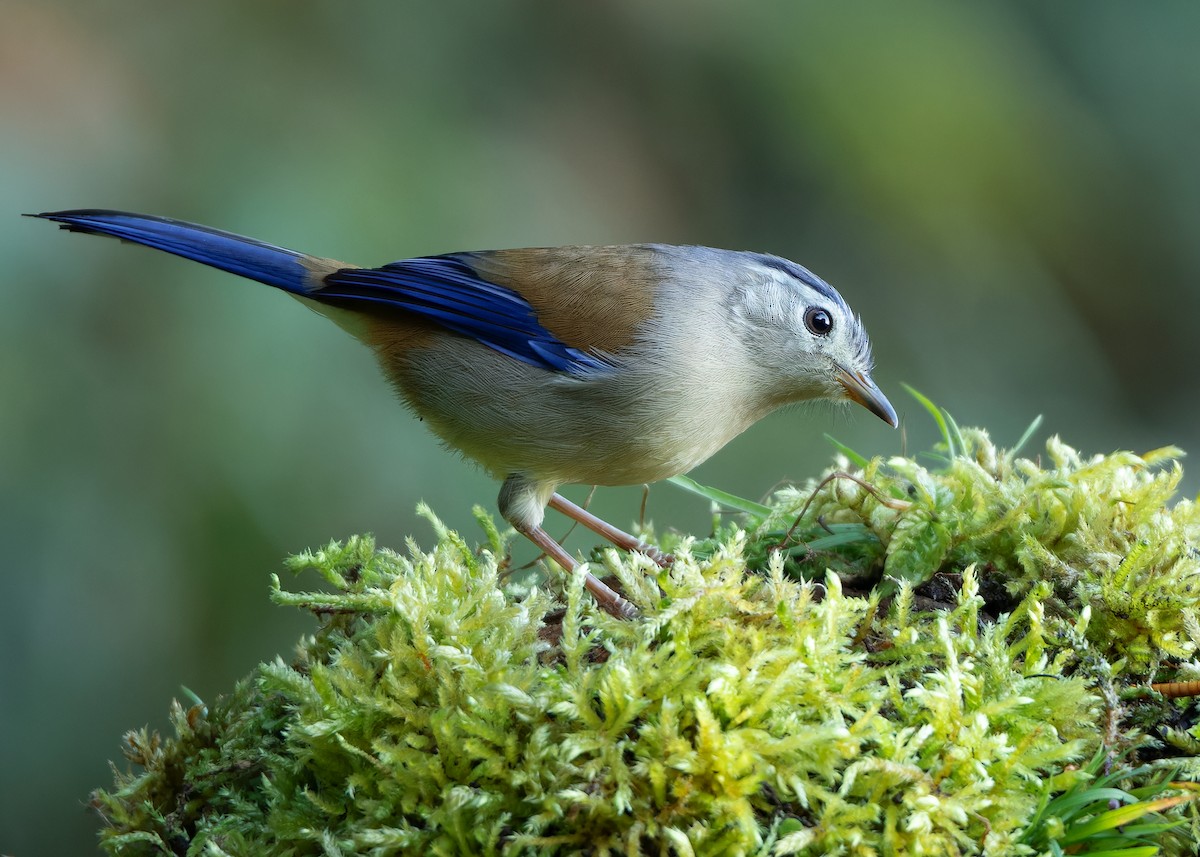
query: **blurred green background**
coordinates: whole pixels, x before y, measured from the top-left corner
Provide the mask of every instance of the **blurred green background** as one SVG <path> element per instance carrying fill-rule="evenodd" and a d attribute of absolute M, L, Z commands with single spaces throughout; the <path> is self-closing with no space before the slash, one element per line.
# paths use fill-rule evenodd
<path fill-rule="evenodd" d="M 0 852 L 18 855 L 90 853 L 97 823 L 84 806 L 90 788 L 106 783 L 124 729 L 165 723 L 166 706 L 183 684 L 212 699 L 261 660 L 284 654 L 311 621 L 268 604 L 267 582 L 286 554 L 365 530 L 389 546 L 432 537 L 413 509 L 421 498 L 473 540 L 472 503 L 494 508 L 495 484 L 436 443 L 392 398 L 365 349 L 321 318 L 269 288 L 110 240 L 68 235 L 17 213 L 75 207 L 122 208 L 185 218 L 362 265 L 451 250 L 573 243 L 660 241 L 773 251 L 805 264 L 838 286 L 864 317 L 875 344 L 878 381 L 904 415 L 905 432 L 894 433 L 863 411 L 815 406 L 774 414 L 694 473 L 701 480 L 755 498 L 783 479 L 814 475 L 831 456 L 824 430 L 869 455 L 926 447 L 935 432 L 898 383 L 907 380 L 957 416 L 1011 443 L 1037 413 L 1070 443 L 1092 452 L 1197 443 L 1200 186 L 1200 5 L 1179 3 L 590 3 L 190 3 L 0 0 L 0 174 L 4 307 L 0 317 L 0 527 L 5 559 L 0 584 Z M 651 490 L 648 513 L 659 527 L 706 529 L 706 504 L 665 485 Z M 621 525 L 637 517 L 641 491 L 601 490 L 593 507 Z M 567 546 L 585 550 L 594 540 L 575 534 Z"/>

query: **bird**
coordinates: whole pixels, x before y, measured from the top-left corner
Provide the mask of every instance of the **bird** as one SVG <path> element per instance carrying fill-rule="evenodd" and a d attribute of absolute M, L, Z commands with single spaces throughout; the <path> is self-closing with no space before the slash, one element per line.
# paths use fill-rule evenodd
<path fill-rule="evenodd" d="M 557 489 L 564 484 L 619 485 L 650 483 L 690 471 L 764 416 L 787 404 L 818 399 L 856 402 L 895 428 L 896 411 L 872 379 L 871 344 L 860 318 L 834 288 L 800 264 L 766 253 L 667 244 L 587 245 L 448 253 L 410 258 L 367 268 L 295 251 L 225 231 L 170 218 L 103 209 L 83 209 L 30 214 L 74 232 L 109 236 L 156 249 L 278 288 L 340 326 L 370 348 L 399 396 L 446 446 L 477 462 L 502 482 L 497 503 L 501 516 L 563 569 L 571 572 L 578 563 L 543 527 L 547 507 L 556 509 L 626 551 L 641 551 L 663 566 L 672 559 L 564 498 Z M 635 618 L 640 610 L 590 573 L 584 583 L 602 609 L 619 618 Z"/>

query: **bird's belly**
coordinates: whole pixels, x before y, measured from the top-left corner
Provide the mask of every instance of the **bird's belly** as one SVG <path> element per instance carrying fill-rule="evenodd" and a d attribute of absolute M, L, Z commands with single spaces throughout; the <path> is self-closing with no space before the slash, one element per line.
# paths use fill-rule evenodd
<path fill-rule="evenodd" d="M 662 416 L 663 424 L 646 426 L 623 435 L 620 443 L 612 444 L 597 440 L 589 444 L 587 455 L 565 463 L 564 472 L 569 476 L 562 481 L 601 485 L 623 485 L 653 482 L 689 471 L 709 458 L 727 444 L 737 434 L 697 419 L 686 426 L 676 424 L 668 417 Z"/>
<path fill-rule="evenodd" d="M 659 387 L 653 380 L 624 376 L 571 378 L 531 367 L 480 346 L 460 341 L 453 355 L 434 352 L 419 361 L 407 360 L 389 371 L 405 399 L 447 445 L 478 461 L 498 477 L 521 472 L 550 482 L 619 485 L 651 482 L 684 472 L 703 462 L 762 414 L 742 412 L 728 396 L 689 395 L 684 391 Z M 471 372 L 454 371 L 452 364 L 464 359 L 474 360 Z"/>

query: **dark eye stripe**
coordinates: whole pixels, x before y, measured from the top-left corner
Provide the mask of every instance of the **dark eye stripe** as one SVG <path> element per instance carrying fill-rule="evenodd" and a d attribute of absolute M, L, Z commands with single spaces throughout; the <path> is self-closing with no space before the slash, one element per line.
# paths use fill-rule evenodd
<path fill-rule="evenodd" d="M 761 264 L 769 268 L 780 271 L 806 285 L 825 297 L 840 304 L 844 304 L 842 297 L 833 287 L 804 267 L 794 262 L 780 257 L 767 254 L 749 254 Z"/>

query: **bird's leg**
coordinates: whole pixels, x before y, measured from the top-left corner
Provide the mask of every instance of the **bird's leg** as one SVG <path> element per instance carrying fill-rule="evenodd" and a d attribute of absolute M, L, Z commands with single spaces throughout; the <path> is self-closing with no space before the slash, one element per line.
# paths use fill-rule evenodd
<path fill-rule="evenodd" d="M 617 528 L 570 501 L 558 493 L 553 493 L 548 503 L 549 506 L 586 527 L 623 550 L 643 553 L 662 568 L 672 564 L 673 558 L 654 547 L 646 544 L 632 535 Z"/>
<path fill-rule="evenodd" d="M 541 527 L 545 507 L 554 493 L 555 483 L 538 480 L 522 473 L 514 473 L 507 476 L 501 487 L 498 503 L 501 514 L 515 529 L 531 541 L 564 570 L 571 571 L 579 565 L 575 559 L 552 537 Z M 585 578 L 585 585 L 600 607 L 617 618 L 632 619 L 639 615 L 637 608 L 589 572 Z"/>
<path fill-rule="evenodd" d="M 637 608 L 592 574 L 588 572 L 585 577 L 585 586 L 601 608 L 615 617 L 622 619 L 634 619 L 640 614 Z M 515 525 L 518 530 L 536 545 L 555 562 L 567 571 L 573 570 L 578 564 L 541 526 L 529 526 Z"/>

